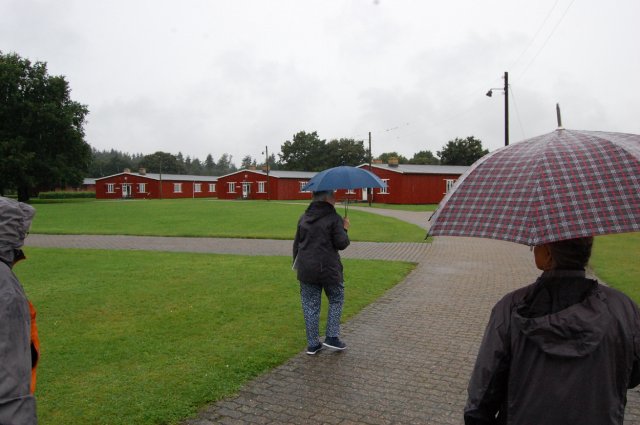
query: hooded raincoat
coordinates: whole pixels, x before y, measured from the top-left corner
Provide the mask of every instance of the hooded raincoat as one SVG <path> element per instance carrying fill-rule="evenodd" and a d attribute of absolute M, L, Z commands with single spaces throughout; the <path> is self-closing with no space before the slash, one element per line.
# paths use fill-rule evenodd
<path fill-rule="evenodd" d="M 32 381 L 32 357 L 31 310 L 23 289 L 12 270 L 17 250 L 22 246 L 34 214 L 35 210 L 28 205 L 0 197 L 0 424 L 23 425 L 32 425 L 37 423 L 36 414 L 36 403 L 31 391 Z"/>
<path fill-rule="evenodd" d="M 299 220 L 293 246 L 294 267 L 297 271 L 298 280 L 302 282 L 324 286 L 339 284 L 343 282 L 343 268 L 338 251 L 347 248 L 350 242 L 347 232 L 343 226 L 343 220 L 332 204 L 322 201 L 313 201 Z"/>
<path fill-rule="evenodd" d="M 640 315 L 637 307 L 625 294 L 586 278 L 584 271 L 552 271 L 544 273 L 534 284 L 506 295 L 494 308 L 487 326 L 468 389 L 468 399 L 465 411 L 465 424 L 572 425 L 595 425 L 622 424 L 626 402 L 626 390 L 640 384 Z"/>

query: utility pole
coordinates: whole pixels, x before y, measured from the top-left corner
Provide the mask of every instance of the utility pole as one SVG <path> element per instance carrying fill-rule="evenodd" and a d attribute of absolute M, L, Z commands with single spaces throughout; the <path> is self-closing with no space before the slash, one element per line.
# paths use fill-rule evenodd
<path fill-rule="evenodd" d="M 267 185 L 267 201 L 271 200 L 270 199 L 270 188 L 269 169 L 270 169 L 269 162 L 268 146 L 265 146 L 266 165 Z"/>
<path fill-rule="evenodd" d="M 162 199 L 162 160 L 160 160 L 160 164 L 159 181 L 159 198 Z"/>
<path fill-rule="evenodd" d="M 509 104 L 508 99 L 509 97 L 508 92 L 509 88 L 508 79 L 508 72 L 504 71 L 504 88 L 492 88 L 488 90 L 485 96 L 492 97 L 493 90 L 503 90 L 505 99 L 504 110 L 504 132 L 505 146 L 509 146 Z"/>
<path fill-rule="evenodd" d="M 508 93 L 509 88 L 508 87 L 508 72 L 504 71 L 504 85 L 505 107 L 505 146 L 509 145 L 509 106 L 508 100 L 509 96 Z"/>
<path fill-rule="evenodd" d="M 372 162 L 371 141 L 371 132 L 368 133 L 369 141 L 369 159 L 369 171 L 372 172 Z M 368 203 L 371 208 L 372 203 L 373 189 L 369 188 L 367 188 L 368 199 Z"/>

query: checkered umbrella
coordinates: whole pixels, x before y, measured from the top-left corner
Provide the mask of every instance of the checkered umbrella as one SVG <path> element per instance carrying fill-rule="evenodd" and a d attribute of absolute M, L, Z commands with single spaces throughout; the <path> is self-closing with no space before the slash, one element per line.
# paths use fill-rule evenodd
<path fill-rule="evenodd" d="M 452 190 L 443 200 L 432 218 L 430 235 L 484 237 L 531 245 L 539 245 L 550 242 L 587 236 L 640 231 L 640 135 L 604 132 L 559 129 L 554 132 L 533 138 L 496 150 L 477 161 L 458 181 Z"/>

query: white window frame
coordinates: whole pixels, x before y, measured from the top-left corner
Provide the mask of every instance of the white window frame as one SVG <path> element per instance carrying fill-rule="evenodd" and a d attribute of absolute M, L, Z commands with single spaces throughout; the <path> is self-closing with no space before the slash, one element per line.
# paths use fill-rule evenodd
<path fill-rule="evenodd" d="M 258 181 L 258 186 L 257 193 L 266 193 L 266 189 L 265 191 L 266 185 L 266 181 Z"/>
<path fill-rule="evenodd" d="M 307 181 L 299 181 L 299 187 L 300 193 L 308 193 L 312 192 L 308 190 L 303 190 L 303 187 L 309 182 Z"/>
<path fill-rule="evenodd" d="M 346 192 L 347 195 L 356 194 L 355 189 L 348 189 Z"/>
<path fill-rule="evenodd" d="M 202 184 L 200 183 L 194 183 L 194 192 L 197 193 L 201 193 L 202 191 Z"/>
<path fill-rule="evenodd" d="M 216 184 L 214 183 L 210 183 L 209 186 L 209 192 L 214 193 L 216 192 Z"/>
<path fill-rule="evenodd" d="M 228 193 L 236 193 L 236 182 L 228 182 Z"/>
<path fill-rule="evenodd" d="M 379 194 L 389 194 L 389 180 L 391 179 L 380 179 L 385 183 L 385 187 L 380 188 L 379 190 Z"/>
<path fill-rule="evenodd" d="M 115 183 L 107 183 L 106 186 L 107 186 L 106 193 L 115 193 Z"/>
<path fill-rule="evenodd" d="M 146 193 L 146 183 L 138 183 L 138 192 L 141 193 Z"/>
<path fill-rule="evenodd" d="M 173 193 L 182 193 L 182 183 L 173 183 L 173 189 L 174 187 Z"/>
<path fill-rule="evenodd" d="M 444 194 L 448 194 L 455 184 L 457 180 L 458 179 L 445 179 L 445 190 Z"/>

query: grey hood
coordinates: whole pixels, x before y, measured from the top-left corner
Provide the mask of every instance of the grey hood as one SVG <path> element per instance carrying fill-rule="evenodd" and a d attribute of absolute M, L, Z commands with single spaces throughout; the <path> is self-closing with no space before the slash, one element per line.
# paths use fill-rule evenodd
<path fill-rule="evenodd" d="M 3 197 L 0 197 L 0 260 L 9 264 L 13 263 L 14 257 L 14 250 L 21 248 L 28 232 L 35 213 L 35 209 L 27 204 Z"/>

